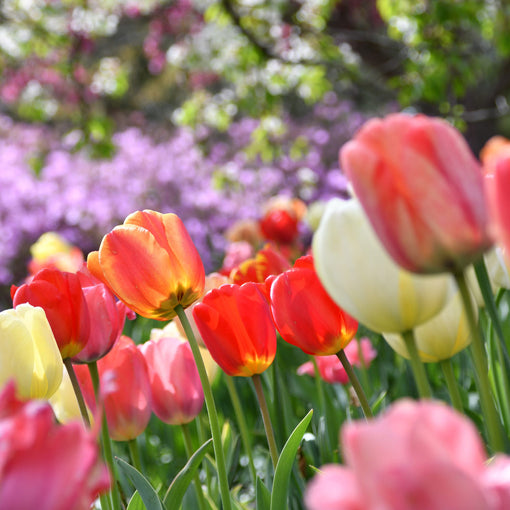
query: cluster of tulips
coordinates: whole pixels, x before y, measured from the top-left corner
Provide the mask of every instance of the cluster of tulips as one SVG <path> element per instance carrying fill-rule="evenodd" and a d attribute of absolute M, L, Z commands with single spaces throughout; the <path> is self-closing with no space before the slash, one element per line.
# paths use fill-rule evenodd
<path fill-rule="evenodd" d="M 249 508 L 279 510 L 288 506 L 287 489 L 300 444 L 310 422 L 310 413 L 303 418 L 282 448 L 277 444 L 261 377 L 273 363 L 280 342 L 293 345 L 311 357 L 298 371 L 332 383 L 349 384 L 354 419 L 342 427 L 339 445 L 330 444 L 340 462 L 318 467 L 302 496 L 307 510 L 503 510 L 510 505 L 510 389 L 508 348 L 495 297 L 498 287 L 510 287 L 505 255 L 510 248 L 510 141 L 499 138 L 489 141 L 478 162 L 459 132 L 443 120 L 395 113 L 383 119 L 370 120 L 340 151 L 341 164 L 352 185 L 354 199 L 328 201 L 308 252 L 288 262 L 293 250 L 278 249 L 295 239 L 301 213 L 298 201 L 270 208 L 260 225 L 266 236 L 280 241 L 279 245 L 268 245 L 246 260 L 234 249 L 221 274 L 206 275 L 199 255 L 179 216 L 147 210 L 134 212 L 104 237 L 99 248 L 84 260 L 74 250 L 60 250 L 61 260 L 53 260 L 53 267 L 31 266 L 32 275 L 21 286 L 12 288 L 13 308 L 0 313 L 0 506 L 7 509 L 86 510 L 99 498 L 101 509 L 180 507 L 183 488 L 193 480 L 199 510 Z M 254 468 L 241 407 L 237 416 L 256 491 L 256 501 L 245 507 L 233 497 L 227 472 L 223 439 L 211 382 L 218 366 L 236 397 L 231 377 L 250 378 L 259 404 L 273 475 L 263 482 Z M 164 423 L 182 426 L 190 461 L 162 498 L 143 474 L 133 440 L 145 430 L 153 412 Z M 366 396 L 360 375 L 377 355 L 369 339 L 355 339 L 359 326 L 383 337 L 396 352 L 408 359 L 418 398 L 399 400 L 374 417 L 378 402 Z M 468 346 L 481 415 L 480 430 L 467 418 L 451 358 Z M 123 334 L 126 319 L 137 316 L 170 323 L 139 345 Z M 200 414 L 205 400 L 210 438 L 195 452 L 186 426 Z M 203 487 L 197 470 L 211 446 L 218 493 L 216 503 Z M 424 363 L 438 363 L 443 371 L 450 403 L 435 400 Z M 113 459 L 111 440 L 129 442 L 133 466 Z M 137 490 L 129 502 L 119 491 L 119 470 L 125 472 Z M 478 315 L 481 308 L 494 340 L 490 346 L 482 333 Z M 326 417 L 336 412 L 325 400 L 318 384 L 319 410 Z"/>

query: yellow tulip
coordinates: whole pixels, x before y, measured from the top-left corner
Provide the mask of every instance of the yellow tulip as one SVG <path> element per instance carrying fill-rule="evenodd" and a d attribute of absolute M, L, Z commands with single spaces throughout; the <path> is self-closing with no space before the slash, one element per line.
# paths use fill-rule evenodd
<path fill-rule="evenodd" d="M 415 328 L 414 332 L 418 351 L 423 362 L 436 362 L 451 358 L 455 354 L 469 345 L 471 341 L 469 326 L 463 308 L 459 292 L 455 297 L 451 299 L 440 313 L 425 323 Z M 384 338 L 394 350 L 405 358 L 409 359 L 409 355 L 403 339 L 399 334 L 384 333 Z"/>
<path fill-rule="evenodd" d="M 354 199 L 348 200 L 333 199 L 329 202 L 313 239 L 313 251 L 315 268 L 323 285 L 334 301 L 344 310 L 364 325 L 377 332 L 403 332 L 412 329 L 436 315 L 443 307 L 451 295 L 452 281 L 449 275 L 424 276 L 413 274 L 400 268 L 389 256 L 373 231 L 365 214 L 358 201 Z"/>
<path fill-rule="evenodd" d="M 43 309 L 29 304 L 20 304 L 15 309 L 11 309 L 0 312 L 0 387 L 5 385 L 9 380 L 15 379 L 18 396 L 22 398 L 49 398 L 58 388 L 62 380 L 63 364 L 59 349 Z"/>

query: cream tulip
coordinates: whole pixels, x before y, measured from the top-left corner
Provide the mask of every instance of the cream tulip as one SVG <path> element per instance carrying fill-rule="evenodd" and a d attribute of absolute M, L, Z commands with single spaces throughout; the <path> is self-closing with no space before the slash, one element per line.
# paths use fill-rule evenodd
<path fill-rule="evenodd" d="M 436 362 L 448 359 L 466 347 L 472 342 L 468 323 L 464 311 L 459 292 L 446 304 L 441 312 L 428 321 L 415 328 L 414 333 L 418 352 L 423 362 Z M 409 355 L 402 336 L 394 333 L 384 333 L 383 335 L 388 344 L 399 354 L 409 360 Z"/>
<path fill-rule="evenodd" d="M 14 379 L 16 383 L 17 393 L 20 398 L 49 398 L 58 388 L 62 380 L 63 366 L 62 358 L 55 339 L 43 309 L 29 304 L 20 304 L 15 309 L 11 309 L 0 312 L 0 387 L 4 386 L 9 380 Z"/>
<path fill-rule="evenodd" d="M 450 275 L 419 276 L 404 270 L 395 264 L 387 253 L 373 231 L 357 199 L 346 200 L 334 199 L 329 202 L 319 227 L 313 238 L 313 253 L 316 270 L 326 290 L 339 306 L 363 324 L 376 332 L 403 332 L 413 329 L 418 325 L 430 319 L 440 311 L 451 296 L 452 282 Z"/>

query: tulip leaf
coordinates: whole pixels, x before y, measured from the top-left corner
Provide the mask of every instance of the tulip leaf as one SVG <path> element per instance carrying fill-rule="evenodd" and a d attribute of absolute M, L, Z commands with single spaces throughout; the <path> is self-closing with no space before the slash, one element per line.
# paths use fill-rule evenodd
<path fill-rule="evenodd" d="M 171 509 L 175 509 L 180 508 L 181 503 L 185 493 L 195 474 L 198 467 L 209 450 L 212 445 L 212 439 L 209 439 L 192 455 L 186 464 L 176 476 L 169 487 L 163 501 L 166 508 Z"/>
<path fill-rule="evenodd" d="M 136 490 L 134 494 L 132 496 L 126 509 L 127 510 L 146 510 L 146 508 L 139 492 Z"/>
<path fill-rule="evenodd" d="M 278 460 L 275 472 L 271 497 L 271 510 L 282 510 L 287 508 L 287 495 L 291 472 L 299 446 L 312 417 L 313 409 L 308 412 L 308 413 L 296 427 L 285 444 Z"/>
<path fill-rule="evenodd" d="M 121 458 L 115 457 L 118 466 L 130 480 L 139 493 L 145 507 L 145 508 L 153 510 L 163 510 L 163 506 L 156 491 L 144 475 L 135 468 Z"/>
<path fill-rule="evenodd" d="M 271 502 L 271 495 L 268 489 L 262 480 L 257 476 L 256 483 L 256 510 L 269 510 Z"/>

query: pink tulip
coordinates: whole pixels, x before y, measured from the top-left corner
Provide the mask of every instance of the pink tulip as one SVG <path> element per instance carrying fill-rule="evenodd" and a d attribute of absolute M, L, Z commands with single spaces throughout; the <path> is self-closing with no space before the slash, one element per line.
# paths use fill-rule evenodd
<path fill-rule="evenodd" d="M 430 273 L 460 270 L 478 258 L 491 244 L 488 232 L 488 212 L 486 206 L 481 168 L 461 134 L 445 121 L 420 115 L 392 114 L 383 119 L 374 119 L 367 122 L 352 140 L 343 146 L 340 152 L 341 163 L 376 233 L 389 253 L 400 266 L 413 272 Z"/>
<path fill-rule="evenodd" d="M 95 361 L 107 354 L 121 335 L 127 314 L 131 319 L 136 315 L 123 303 L 117 299 L 108 287 L 90 273 L 85 266 L 77 273 L 89 312 L 90 322 L 90 329 L 89 338 L 84 348 L 71 360 L 76 363 Z"/>
<path fill-rule="evenodd" d="M 482 441 L 474 425 L 464 416 L 439 402 L 402 400 L 391 407 L 386 414 L 370 422 L 354 422 L 344 425 L 341 435 L 342 448 L 346 467 L 328 466 L 311 483 L 306 493 L 305 499 L 308 509 L 363 510 L 501 510 L 508 507 L 510 499 L 510 458 L 502 455 L 488 465 Z M 335 506 L 327 506 L 329 501 L 339 501 Z"/>
<path fill-rule="evenodd" d="M 96 437 L 78 421 L 61 426 L 56 424 L 51 407 L 48 403 L 40 401 L 29 401 L 24 403 L 16 400 L 14 385 L 8 385 L 0 395 L 0 500 L 2 509 L 31 510 L 87 510 L 99 494 L 108 490 L 110 483 L 107 467 L 101 462 Z"/>
<path fill-rule="evenodd" d="M 199 375 L 190 346 L 187 342 L 177 338 L 163 337 L 158 340 L 151 340 L 138 347 L 144 356 L 147 363 L 151 390 L 153 411 L 163 422 L 174 425 L 187 423 L 194 419 L 201 411 L 204 400 L 204 396 Z"/>

